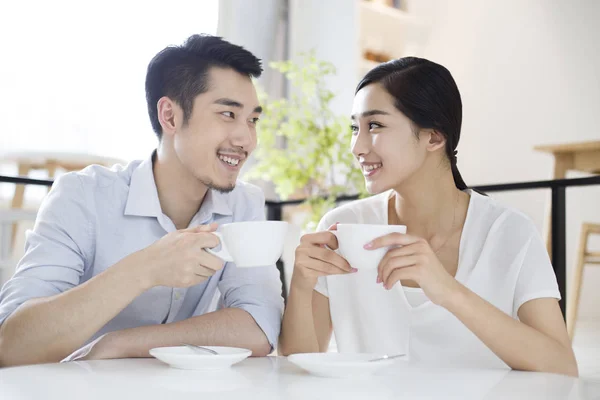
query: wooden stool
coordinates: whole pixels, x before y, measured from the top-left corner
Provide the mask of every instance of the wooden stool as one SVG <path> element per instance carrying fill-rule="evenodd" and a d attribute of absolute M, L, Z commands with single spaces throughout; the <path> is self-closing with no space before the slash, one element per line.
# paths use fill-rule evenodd
<path fill-rule="evenodd" d="M 573 280 L 569 294 L 567 314 L 567 327 L 570 338 L 573 340 L 575 331 L 575 325 L 577 319 L 581 285 L 582 285 L 583 272 L 585 264 L 600 264 L 600 252 L 591 252 L 588 248 L 588 240 L 591 235 L 595 234 L 600 235 L 600 224 L 592 224 L 584 223 L 582 227 L 578 255 L 578 260 L 573 275 Z"/>

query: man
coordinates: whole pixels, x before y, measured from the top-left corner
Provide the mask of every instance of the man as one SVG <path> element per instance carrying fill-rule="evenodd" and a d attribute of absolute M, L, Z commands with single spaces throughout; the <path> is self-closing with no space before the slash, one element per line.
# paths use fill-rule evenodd
<path fill-rule="evenodd" d="M 151 124 L 159 139 L 158 148 L 148 160 L 110 169 L 94 166 L 59 178 L 41 207 L 33 231 L 28 233 L 25 253 L 14 276 L 0 292 L 0 366 L 78 359 L 148 357 L 150 348 L 186 343 L 233 346 L 251 349 L 256 357 L 267 355 L 276 345 L 283 307 L 279 277 L 275 266 L 239 269 L 204 250 L 218 246 L 220 241 L 212 232 L 222 223 L 264 219 L 264 196 L 258 188 L 236 181 L 241 167 L 256 145 L 256 126 L 261 110 L 251 78 L 261 76 L 261 61 L 246 50 L 214 36 L 194 35 L 181 46 L 164 48 L 149 64 L 146 80 L 146 96 Z M 215 300 L 220 292 L 220 308 L 215 312 Z"/>

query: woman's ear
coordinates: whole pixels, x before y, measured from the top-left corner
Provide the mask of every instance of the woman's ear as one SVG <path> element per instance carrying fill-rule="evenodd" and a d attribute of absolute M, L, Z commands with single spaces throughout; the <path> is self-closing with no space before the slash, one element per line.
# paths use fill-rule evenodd
<path fill-rule="evenodd" d="M 444 135 L 438 131 L 433 129 L 426 130 L 428 131 L 429 137 L 427 148 L 428 151 L 435 151 L 441 148 L 444 148 L 446 144 L 446 139 Z"/>

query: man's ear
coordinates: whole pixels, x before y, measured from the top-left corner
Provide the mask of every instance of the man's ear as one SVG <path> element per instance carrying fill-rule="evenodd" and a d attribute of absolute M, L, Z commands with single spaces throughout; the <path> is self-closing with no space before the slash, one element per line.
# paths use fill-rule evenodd
<path fill-rule="evenodd" d="M 166 96 L 162 96 L 157 103 L 157 107 L 158 119 L 161 126 L 163 135 L 172 135 L 176 132 L 177 126 L 177 114 L 179 110 L 179 106 L 175 102 Z"/>

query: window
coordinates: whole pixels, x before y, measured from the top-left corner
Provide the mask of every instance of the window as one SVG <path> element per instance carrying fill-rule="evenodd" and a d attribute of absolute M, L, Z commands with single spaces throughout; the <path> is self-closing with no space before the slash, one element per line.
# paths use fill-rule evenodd
<path fill-rule="evenodd" d="M 4 6 L 0 23 L 0 48 L 2 52 L 0 67 L 0 115 L 2 119 L 2 131 L 0 135 L 1 152 L 19 151 L 84 152 L 128 160 L 146 158 L 157 143 L 148 118 L 145 100 L 144 83 L 147 64 L 156 53 L 169 44 L 180 44 L 190 35 L 196 33 L 216 33 L 218 20 L 218 0 L 185 0 L 132 2 L 111 0 L 94 2 L 70 0 L 54 0 L 50 2 L 40 1 L 13 1 Z"/>

